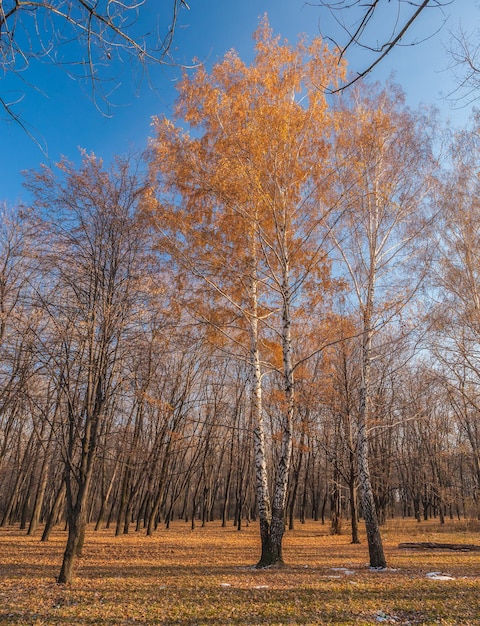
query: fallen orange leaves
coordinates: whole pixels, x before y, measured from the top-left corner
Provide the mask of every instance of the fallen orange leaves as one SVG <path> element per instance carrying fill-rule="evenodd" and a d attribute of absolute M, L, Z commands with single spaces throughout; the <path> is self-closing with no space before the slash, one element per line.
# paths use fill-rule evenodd
<path fill-rule="evenodd" d="M 479 624 L 478 589 L 480 578 L 480 554 L 444 551 L 409 551 L 398 548 L 398 542 L 414 538 L 471 543 L 478 542 L 478 530 L 468 530 L 459 522 L 446 524 L 444 528 L 433 522 L 424 523 L 391 521 L 384 531 L 385 544 L 391 568 L 380 573 L 367 568 L 368 555 L 364 537 L 362 545 L 350 545 L 348 535 L 330 537 L 327 526 L 310 522 L 286 533 L 285 543 L 286 567 L 258 570 L 252 567 L 258 557 L 258 529 L 254 523 L 240 532 L 231 527 L 222 529 L 217 522 L 191 532 L 189 524 L 174 522 L 169 530 L 159 530 L 152 538 L 139 533 L 114 538 L 112 530 L 88 531 L 84 557 L 80 561 L 74 584 L 68 587 L 55 584 L 66 534 L 58 528 L 46 545 L 12 527 L 0 531 L 0 623 L 20 626 L 69 625 L 96 625 L 103 626 L 171 624 L 187 625 L 326 624 Z M 439 571 L 448 573 L 454 580 L 427 579 L 426 573 Z"/>

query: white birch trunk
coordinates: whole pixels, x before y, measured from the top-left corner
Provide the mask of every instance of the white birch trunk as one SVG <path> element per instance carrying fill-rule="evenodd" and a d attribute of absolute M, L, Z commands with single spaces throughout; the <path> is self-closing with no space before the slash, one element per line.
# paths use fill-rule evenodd
<path fill-rule="evenodd" d="M 371 349 L 372 333 L 368 326 L 364 332 L 362 347 L 362 365 L 358 423 L 358 435 L 357 456 L 363 513 L 365 522 L 371 567 L 380 568 L 386 568 L 386 563 L 371 482 L 368 456 L 369 450 L 367 428 L 367 422 L 370 401 L 369 392 L 371 361 Z"/>
<path fill-rule="evenodd" d="M 257 567 L 262 567 L 270 561 L 271 548 L 270 537 L 272 515 L 268 479 L 265 438 L 265 427 L 262 400 L 262 374 L 260 354 L 259 350 L 258 305 L 257 254 L 255 239 L 255 232 L 252 232 L 252 257 L 251 298 L 250 337 L 250 362 L 252 373 L 252 409 L 254 424 L 253 430 L 256 484 L 257 502 L 260 528 L 261 548 L 262 552 Z"/>
<path fill-rule="evenodd" d="M 266 458 L 265 437 L 265 428 L 262 404 L 262 377 L 257 333 L 258 329 L 258 320 L 254 317 L 251 324 L 251 361 L 253 377 L 253 388 L 252 393 L 253 415 L 255 427 L 253 431 L 257 497 L 262 553 L 258 566 L 260 567 L 269 560 L 270 547 L 271 509 Z"/>
<path fill-rule="evenodd" d="M 370 567 L 385 568 L 386 564 L 370 476 L 369 461 L 369 449 L 367 427 L 367 423 L 370 411 L 370 383 L 372 339 L 373 335 L 372 322 L 374 308 L 377 255 L 377 242 L 378 224 L 377 209 L 376 205 L 369 210 L 369 249 L 370 263 L 366 293 L 363 312 L 362 356 L 358 424 L 358 435 L 357 456 L 362 505 L 366 528 L 370 562 Z"/>
<path fill-rule="evenodd" d="M 292 356 L 291 321 L 291 297 L 289 283 L 290 278 L 288 257 L 286 251 L 286 241 L 284 241 L 284 260 L 282 294 L 283 298 L 282 329 L 283 378 L 285 401 L 285 413 L 283 417 L 283 428 L 281 452 L 278 464 L 275 485 L 272 510 L 272 520 L 271 539 L 274 562 L 283 563 L 282 550 L 282 542 L 285 529 L 286 506 L 288 482 L 291 462 L 293 433 L 294 397 L 294 382 Z"/>

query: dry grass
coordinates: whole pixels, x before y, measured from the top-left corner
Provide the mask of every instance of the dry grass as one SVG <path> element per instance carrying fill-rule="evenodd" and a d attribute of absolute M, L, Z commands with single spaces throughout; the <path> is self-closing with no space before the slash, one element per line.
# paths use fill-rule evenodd
<path fill-rule="evenodd" d="M 424 523 L 392 521 L 383 531 L 389 569 L 381 572 L 369 571 L 365 539 L 360 546 L 350 545 L 348 535 L 332 537 L 319 523 L 309 523 L 286 534 L 284 553 L 287 564 L 284 568 L 259 571 L 252 568 L 259 556 L 258 527 L 254 524 L 240 532 L 232 528 L 223 529 L 215 522 L 191 532 L 188 525 L 178 522 L 168 530 L 159 530 L 153 538 L 137 533 L 115 539 L 111 530 L 88 533 L 84 555 L 79 564 L 74 584 L 69 587 L 56 585 L 55 577 L 58 573 L 66 535 L 58 529 L 47 545 L 12 528 L 0 531 L 0 624 L 77 626 L 88 625 L 108 626 L 170 624 L 186 625 L 331 624 L 480 624 L 479 588 L 480 576 L 480 552 L 412 551 L 399 549 L 397 543 L 407 541 L 430 541 L 480 544 L 480 529 L 473 524 L 448 521 L 444 528 L 433 522 Z M 451 575 L 454 580 L 430 580 L 425 574 L 439 570 Z"/>

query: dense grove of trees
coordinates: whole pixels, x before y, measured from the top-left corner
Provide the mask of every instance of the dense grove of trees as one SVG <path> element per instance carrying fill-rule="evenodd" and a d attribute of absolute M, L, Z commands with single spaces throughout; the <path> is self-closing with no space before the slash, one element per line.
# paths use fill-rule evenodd
<path fill-rule="evenodd" d="M 478 363 L 480 318 L 479 120 L 450 140 L 449 158 L 438 164 L 433 152 L 436 136 L 434 122 L 407 108 L 398 87 L 356 83 L 355 90 L 329 101 L 318 87 L 342 81 L 343 69 L 319 40 L 291 46 L 274 37 L 264 20 L 256 35 L 256 59 L 248 67 L 232 52 L 209 73 L 202 69 L 181 83 L 175 118 L 158 121 L 146 158 L 117 160 L 109 169 L 95 156 L 84 154 L 79 168 L 66 161 L 55 171 L 45 168 L 26 177 L 32 205 L 2 209 L 0 240 L 0 526 L 15 524 L 45 541 L 56 524 L 69 529 L 60 582 L 71 581 L 75 557 L 81 554 L 87 524 L 112 528 L 112 534 L 152 532 L 178 518 L 194 527 L 215 520 L 238 527 L 259 519 L 261 536 L 260 566 L 281 562 L 283 531 L 310 518 L 331 526 L 332 533 L 348 532 L 357 543 L 359 518 L 366 523 L 371 565 L 385 566 L 380 526 L 390 516 L 457 518 L 480 516 L 480 367 Z"/>

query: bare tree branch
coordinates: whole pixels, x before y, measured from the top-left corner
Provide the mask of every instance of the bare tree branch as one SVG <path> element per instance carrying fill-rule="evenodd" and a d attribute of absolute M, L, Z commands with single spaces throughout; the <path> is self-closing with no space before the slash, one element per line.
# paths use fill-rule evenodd
<path fill-rule="evenodd" d="M 478 29 L 473 33 L 469 35 L 464 29 L 460 28 L 456 34 L 452 34 L 449 49 L 450 55 L 452 62 L 450 67 L 453 71 L 455 76 L 457 85 L 453 91 L 449 94 L 449 98 L 457 104 L 468 105 L 479 99 L 480 77 L 480 33 Z"/>
<path fill-rule="evenodd" d="M 407 44 L 400 43 L 426 8 L 440 8 L 449 4 L 454 0 L 423 0 L 418 2 L 411 0 L 398 0 L 386 9 L 379 0 L 372 0 L 365 2 L 361 0 L 318 0 L 314 5 L 328 10 L 344 35 L 343 44 L 331 37 L 326 37 L 338 48 L 341 60 L 351 48 L 362 49 L 376 54 L 375 58 L 363 69 L 357 72 L 356 75 L 338 88 L 328 91 L 332 93 L 337 93 L 347 88 L 368 74 L 396 47 L 400 45 L 416 45 L 421 41 L 413 41 Z M 385 33 L 385 24 L 381 19 L 381 10 L 388 10 L 392 17 L 392 24 L 390 36 Z M 353 13 L 354 17 L 348 23 L 345 19 Z M 428 39 L 437 33 L 438 29 L 422 40 Z M 381 33 L 378 39 L 377 32 Z"/>
<path fill-rule="evenodd" d="M 24 78 L 33 63 L 40 62 L 63 68 L 76 79 L 90 84 L 93 102 L 104 115 L 108 115 L 111 102 L 111 95 L 120 84 L 118 73 L 122 65 L 127 63 L 139 66 L 143 77 L 150 66 L 157 64 L 174 64 L 169 55 L 180 10 L 189 6 L 182 0 L 169 0 L 170 9 L 168 16 L 158 8 L 158 24 L 142 25 L 142 18 L 146 10 L 146 0 L 3 0 L 0 4 L 0 69 L 5 77 L 13 75 L 27 84 Z M 25 129 L 28 124 L 13 110 L 19 98 L 9 99 L 4 92 L 0 97 L 0 106 L 8 117 Z M 39 85 L 28 85 L 35 88 Z"/>

